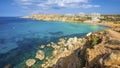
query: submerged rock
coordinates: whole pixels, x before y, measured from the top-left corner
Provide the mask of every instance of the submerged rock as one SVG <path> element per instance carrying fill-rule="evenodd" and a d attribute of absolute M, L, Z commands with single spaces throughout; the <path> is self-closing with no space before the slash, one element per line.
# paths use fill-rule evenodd
<path fill-rule="evenodd" d="M 45 46 L 46 45 L 42 45 L 39 47 L 43 49 Z"/>
<path fill-rule="evenodd" d="M 45 45 L 49 47 L 50 47 L 50 44 Z"/>
<path fill-rule="evenodd" d="M 30 67 L 35 64 L 36 60 L 34 59 L 28 59 L 26 62 L 26 64 L 29 68 Z"/>
<path fill-rule="evenodd" d="M 39 60 L 43 60 L 45 56 L 43 51 L 42 50 L 38 50 L 35 57 L 39 59 Z"/>
<path fill-rule="evenodd" d="M 4 68 L 11 68 L 11 64 L 7 64 L 7 66 L 6 64 Z"/>

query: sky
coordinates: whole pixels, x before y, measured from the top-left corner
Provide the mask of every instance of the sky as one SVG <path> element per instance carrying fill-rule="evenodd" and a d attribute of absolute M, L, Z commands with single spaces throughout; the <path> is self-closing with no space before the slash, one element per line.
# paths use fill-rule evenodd
<path fill-rule="evenodd" d="M 0 16 L 23 16 L 33 14 L 77 14 L 81 12 L 87 13 L 91 13 L 95 12 L 103 14 L 120 14 L 120 0 L 0 0 Z"/>

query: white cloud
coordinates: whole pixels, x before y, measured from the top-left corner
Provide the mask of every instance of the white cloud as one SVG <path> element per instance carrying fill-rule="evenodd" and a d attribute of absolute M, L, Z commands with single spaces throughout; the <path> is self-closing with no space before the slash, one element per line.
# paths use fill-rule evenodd
<path fill-rule="evenodd" d="M 24 2 L 28 1 L 30 0 L 20 0 Z"/>
<path fill-rule="evenodd" d="M 31 5 L 33 4 L 29 2 L 25 2 L 21 4 L 25 6 L 25 5 L 28 6 L 26 5 Z"/>
<path fill-rule="evenodd" d="M 89 1 L 87 0 L 63 0 L 64 3 L 76 3 L 80 2 L 87 3 Z"/>
<path fill-rule="evenodd" d="M 82 3 L 87 3 L 89 1 L 87 0 L 48 0 L 47 3 L 50 4 L 56 4 L 57 6 L 61 6 L 62 7 L 66 5 L 70 6 L 67 4 L 70 4 L 75 3 L 73 4 Z"/>
<path fill-rule="evenodd" d="M 93 8 L 101 7 L 98 5 L 91 4 L 90 5 L 89 0 L 15 0 L 15 4 L 16 3 L 21 6 L 23 7 L 23 9 L 27 10 L 25 9 L 26 7 L 28 11 L 28 9 L 32 11 L 33 9 L 37 11 L 37 12 L 40 11 L 40 12 L 48 9 L 51 10 L 52 9 L 56 10 L 54 9 L 62 9 L 67 8 L 71 9 L 78 8 L 86 8 L 84 9 Z"/>
<path fill-rule="evenodd" d="M 84 4 L 80 6 L 83 8 L 96 8 L 101 6 L 98 5 L 94 5 L 88 4 Z"/>

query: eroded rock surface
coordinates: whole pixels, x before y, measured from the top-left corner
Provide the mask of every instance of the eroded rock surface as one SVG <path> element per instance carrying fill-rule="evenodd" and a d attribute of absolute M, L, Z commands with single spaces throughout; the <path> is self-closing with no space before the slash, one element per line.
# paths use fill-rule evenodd
<path fill-rule="evenodd" d="M 117 36 L 114 36 L 116 33 L 112 35 L 110 32 L 112 32 L 108 30 L 108 31 L 105 31 L 99 35 L 98 36 L 100 36 L 100 35 L 103 36 L 102 42 L 100 44 L 92 46 L 94 47 L 92 48 L 87 48 L 86 53 L 86 67 L 89 68 L 119 68 L 120 66 L 120 42 L 118 38 L 116 40 L 115 37 Z M 104 33 L 106 32 L 106 34 Z"/>
<path fill-rule="evenodd" d="M 69 56 L 60 58 L 54 66 L 53 64 L 53 68 L 80 68 L 81 64 L 80 66 L 80 60 L 78 56 L 79 55 L 72 54 Z"/>

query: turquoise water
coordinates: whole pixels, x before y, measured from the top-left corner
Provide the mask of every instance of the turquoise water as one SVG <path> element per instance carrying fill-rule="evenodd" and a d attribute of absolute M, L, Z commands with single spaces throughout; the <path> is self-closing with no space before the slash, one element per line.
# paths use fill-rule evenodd
<path fill-rule="evenodd" d="M 83 24 L 72 23 L 62 22 L 55 22 L 49 21 L 49 22 L 33 20 L 31 19 L 13 18 L 8 18 L 10 17 L 4 18 L 1 17 L 0 20 L 0 68 L 3 68 L 5 65 L 10 64 L 11 64 L 12 67 L 14 67 L 19 64 L 23 61 L 29 58 L 33 58 L 35 56 L 35 52 L 39 49 L 39 46 L 43 44 L 45 45 L 51 42 L 51 41 L 56 42 L 57 42 L 58 39 L 62 37 L 67 37 L 67 38 L 76 36 L 79 37 L 84 37 L 87 33 L 92 32 L 94 32 L 100 30 L 106 29 L 108 27 L 95 25 Z M 53 49 L 51 48 L 47 48 L 48 54 L 46 51 L 47 55 L 49 55 L 49 52 Z"/>

